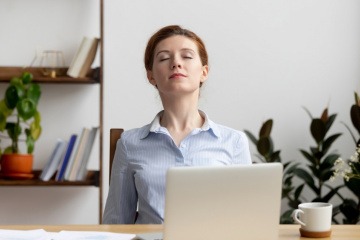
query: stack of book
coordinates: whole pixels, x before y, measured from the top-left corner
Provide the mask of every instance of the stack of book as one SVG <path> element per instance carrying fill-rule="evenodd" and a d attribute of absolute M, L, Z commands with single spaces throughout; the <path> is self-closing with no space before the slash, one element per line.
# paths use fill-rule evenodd
<path fill-rule="evenodd" d="M 58 139 L 52 152 L 44 168 L 39 177 L 42 181 L 49 181 L 55 174 L 55 181 L 82 181 L 86 179 L 87 167 L 91 152 L 95 139 L 97 133 L 98 127 L 88 128 L 84 127 L 80 135 L 72 134 L 69 141 Z"/>
<path fill-rule="evenodd" d="M 76 78 L 86 77 L 87 74 L 91 68 L 91 66 L 95 58 L 98 47 L 99 39 L 97 38 L 84 37 L 75 55 L 74 56 L 72 61 L 67 72 L 67 75 Z"/>

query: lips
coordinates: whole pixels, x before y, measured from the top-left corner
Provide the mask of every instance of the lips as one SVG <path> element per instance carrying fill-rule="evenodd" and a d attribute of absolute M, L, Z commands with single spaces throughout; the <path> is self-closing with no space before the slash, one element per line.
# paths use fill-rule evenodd
<path fill-rule="evenodd" d="M 170 78 L 170 79 L 175 78 L 186 77 L 186 75 L 179 73 L 175 73 L 171 75 Z"/>

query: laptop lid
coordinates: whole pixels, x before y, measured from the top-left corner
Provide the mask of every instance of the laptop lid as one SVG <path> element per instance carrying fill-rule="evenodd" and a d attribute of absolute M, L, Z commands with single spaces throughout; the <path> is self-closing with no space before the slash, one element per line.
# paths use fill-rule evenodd
<path fill-rule="evenodd" d="M 282 175 L 283 167 L 281 163 L 263 163 L 265 164 L 199 167 L 178 167 L 169 169 L 167 173 L 164 227 L 164 240 L 193 240 L 204 239 L 208 240 L 229 239 L 250 239 L 254 240 L 277 239 L 280 214 Z"/>

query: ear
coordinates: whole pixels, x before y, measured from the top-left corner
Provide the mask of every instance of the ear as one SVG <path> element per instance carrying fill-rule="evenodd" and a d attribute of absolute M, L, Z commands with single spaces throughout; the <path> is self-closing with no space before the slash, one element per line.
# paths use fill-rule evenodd
<path fill-rule="evenodd" d="M 156 82 L 154 78 L 153 77 L 152 71 L 148 70 L 147 71 L 147 76 L 149 83 L 155 86 L 156 86 Z"/>
<path fill-rule="evenodd" d="M 209 69 L 208 65 L 204 65 L 203 67 L 202 65 L 202 73 L 201 77 L 200 82 L 203 83 L 207 80 L 208 76 Z"/>

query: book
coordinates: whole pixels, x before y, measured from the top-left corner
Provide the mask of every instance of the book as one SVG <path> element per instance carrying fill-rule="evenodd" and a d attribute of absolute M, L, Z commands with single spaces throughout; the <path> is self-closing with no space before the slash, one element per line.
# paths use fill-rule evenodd
<path fill-rule="evenodd" d="M 67 75 L 75 78 L 78 77 L 85 77 L 91 66 L 95 58 L 98 46 L 99 40 L 98 38 L 94 38 L 84 37 L 71 63 L 67 72 Z"/>
<path fill-rule="evenodd" d="M 46 164 L 45 167 L 39 177 L 41 180 L 45 181 L 49 181 L 51 178 L 55 173 L 58 167 L 62 157 L 64 153 L 65 148 L 67 144 L 64 140 L 60 139 L 57 139 L 57 141 L 55 145 L 55 147 Z"/>
<path fill-rule="evenodd" d="M 82 131 L 81 138 L 80 136 L 79 142 L 76 153 L 74 156 L 73 163 L 70 170 L 69 174 L 66 180 L 71 181 L 76 181 L 76 176 L 80 166 L 81 160 L 84 154 L 85 146 L 89 136 L 90 130 L 89 128 L 85 127 L 84 127 Z"/>
<path fill-rule="evenodd" d="M 76 179 L 77 181 L 81 181 L 85 180 L 86 176 L 86 171 L 91 152 L 95 139 L 98 128 L 99 127 L 93 127 L 90 131 L 85 147 L 83 156 L 82 157 L 79 168 L 76 175 Z"/>
<path fill-rule="evenodd" d="M 64 157 L 63 157 L 61 162 L 59 165 L 59 167 L 56 175 L 55 178 L 56 181 L 60 181 L 64 180 L 64 177 L 67 166 L 68 165 L 71 154 L 74 148 L 75 143 L 77 138 L 77 135 L 76 134 L 72 134 L 67 145 L 66 151 Z"/>
<path fill-rule="evenodd" d="M 93 38 L 92 40 L 91 47 L 87 56 L 80 70 L 79 77 L 85 77 L 91 68 L 93 62 L 95 58 L 97 52 L 99 40 L 98 38 Z"/>
<path fill-rule="evenodd" d="M 79 144 L 83 134 L 83 129 L 80 135 L 79 136 L 81 137 L 77 137 L 74 144 L 73 151 L 72 151 L 66 168 L 64 176 L 64 180 L 68 180 L 70 175 L 71 170 L 74 163 L 75 157 L 77 153 Z"/>

